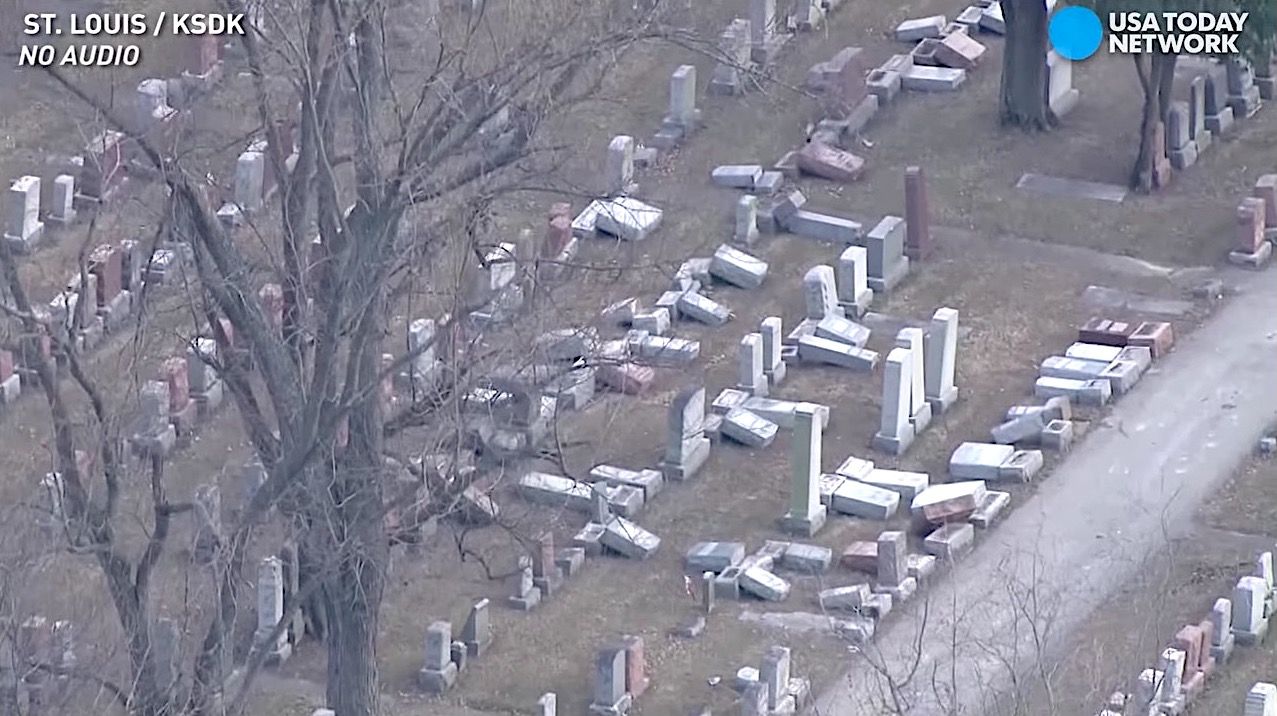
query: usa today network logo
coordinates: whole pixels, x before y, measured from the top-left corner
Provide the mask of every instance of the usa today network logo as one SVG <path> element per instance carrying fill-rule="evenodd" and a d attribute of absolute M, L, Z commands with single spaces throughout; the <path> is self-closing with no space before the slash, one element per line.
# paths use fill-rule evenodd
<path fill-rule="evenodd" d="M 1238 42 L 1250 14 L 1245 12 L 1110 12 L 1104 22 L 1093 9 L 1079 6 L 1067 6 L 1054 11 L 1049 23 L 1049 37 L 1056 53 L 1069 60 L 1078 61 L 1086 59 L 1096 53 L 1103 42 L 1106 28 L 1108 36 L 1108 52 L 1115 54 L 1143 54 L 1157 52 L 1169 55 L 1187 54 L 1192 55 L 1238 54 Z"/>

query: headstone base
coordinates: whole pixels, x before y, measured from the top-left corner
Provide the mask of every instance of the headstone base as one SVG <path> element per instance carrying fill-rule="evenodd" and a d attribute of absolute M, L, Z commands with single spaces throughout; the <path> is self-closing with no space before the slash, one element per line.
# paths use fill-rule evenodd
<path fill-rule="evenodd" d="M 914 440 L 915 435 L 912 423 L 911 422 L 900 436 L 892 436 L 881 433 L 876 433 L 872 440 L 872 447 L 880 451 L 897 456 L 903 455 L 909 448 Z"/>
<path fill-rule="evenodd" d="M 37 222 L 31 231 L 21 236 L 5 233 L 4 238 L 9 244 L 12 251 L 20 255 L 24 255 L 29 254 L 37 248 L 43 239 L 44 231 L 44 226 L 43 222 Z"/>
<path fill-rule="evenodd" d="M 113 332 L 125 323 L 131 312 L 132 294 L 128 291 L 122 290 L 106 305 L 99 308 L 97 312 L 102 319 L 108 333 Z"/>
<path fill-rule="evenodd" d="M 1198 148 L 1196 142 L 1190 141 L 1184 147 L 1170 151 L 1170 160 L 1173 168 L 1177 170 L 1184 170 L 1193 165 L 1198 158 Z"/>
<path fill-rule="evenodd" d="M 1199 158 L 1210 146 L 1213 140 L 1213 133 L 1204 127 L 1202 127 L 1197 136 L 1192 139 L 1196 144 Z"/>
<path fill-rule="evenodd" d="M 1050 109 L 1057 118 L 1062 118 L 1069 114 L 1078 104 L 1080 97 L 1080 92 L 1076 88 L 1072 88 L 1059 96 L 1051 100 L 1049 104 Z"/>
<path fill-rule="evenodd" d="M 267 666 L 279 666 L 290 658 L 292 653 L 292 645 L 286 642 L 282 642 L 279 646 L 268 653 L 265 662 Z"/>
<path fill-rule="evenodd" d="M 787 363 L 781 361 L 772 370 L 763 372 L 770 386 L 776 386 L 783 382 L 787 374 Z"/>
<path fill-rule="evenodd" d="M 424 669 L 419 670 L 419 680 L 423 690 L 432 694 L 443 694 L 454 686 L 457 678 L 458 668 L 456 663 L 450 662 L 442 670 Z"/>
<path fill-rule="evenodd" d="M 140 457 L 146 458 L 155 455 L 165 458 L 172 452 L 176 444 L 177 437 L 175 428 L 170 424 L 158 431 L 150 434 L 137 434 L 132 437 L 131 442 L 135 452 Z"/>
<path fill-rule="evenodd" d="M 1233 111 L 1234 118 L 1252 118 L 1262 107 L 1262 101 L 1260 91 L 1257 86 L 1252 85 L 1242 94 L 1228 97 L 1229 108 Z"/>
<path fill-rule="evenodd" d="M 527 612 L 531 611 L 537 607 L 541 600 L 541 593 L 540 589 L 534 586 L 525 596 L 512 595 L 508 600 L 511 606 L 516 609 Z"/>
<path fill-rule="evenodd" d="M 868 310 L 872 302 L 874 293 L 873 289 L 865 288 L 852 302 L 844 301 L 840 301 L 840 306 L 848 316 L 856 318 L 862 318 Z"/>
<path fill-rule="evenodd" d="M 932 419 L 933 413 L 930 403 L 923 402 L 918 412 L 910 417 L 910 421 L 912 425 L 915 436 L 925 431 Z"/>
<path fill-rule="evenodd" d="M 869 276 L 867 282 L 870 289 L 877 293 L 888 294 L 907 277 L 909 270 L 909 261 L 908 257 L 902 257 L 895 265 L 885 270 L 883 277 Z"/>
<path fill-rule="evenodd" d="M 202 420 L 207 420 L 220 406 L 224 398 L 224 384 L 219 381 L 209 386 L 206 391 L 198 393 L 192 392 L 191 397 L 192 401 L 197 407 L 197 415 Z"/>
<path fill-rule="evenodd" d="M 63 215 L 48 214 L 45 218 L 46 223 L 51 222 L 65 227 L 75 222 L 78 215 L 76 208 L 68 208 Z"/>
<path fill-rule="evenodd" d="M 773 65 L 781 52 L 792 36 L 786 33 L 773 33 L 764 41 L 751 47 L 751 61 L 763 68 L 769 67 Z"/>
<path fill-rule="evenodd" d="M 913 577 L 906 577 L 897 585 L 879 585 L 874 588 L 873 593 L 891 595 L 893 605 L 898 605 L 903 603 L 909 599 L 917 592 L 918 586 L 918 580 Z"/>
<path fill-rule="evenodd" d="M 944 392 L 938 396 L 927 396 L 926 399 L 932 410 L 933 417 L 944 414 L 959 400 L 959 389 L 955 386 Z"/>
<path fill-rule="evenodd" d="M 21 376 L 16 373 L 0 383 L 0 403 L 7 405 L 13 404 L 21 396 Z"/>
<path fill-rule="evenodd" d="M 1264 268 L 1272 258 L 1273 246 L 1270 242 L 1264 242 L 1257 251 L 1253 253 L 1249 253 L 1241 251 L 1233 251 L 1229 253 L 1228 258 L 1230 263 L 1244 268 L 1259 269 Z"/>
<path fill-rule="evenodd" d="M 1228 663 L 1235 646 L 1235 638 L 1231 633 L 1223 636 L 1220 644 L 1211 646 L 1210 649 L 1211 658 L 1215 661 L 1216 665 L 1224 665 Z"/>
<path fill-rule="evenodd" d="M 1232 107 L 1225 107 L 1219 114 L 1206 116 L 1205 121 L 1206 127 L 1213 135 L 1224 136 L 1230 131 L 1234 123 L 1234 115 Z"/>
<path fill-rule="evenodd" d="M 628 713 L 632 705 L 633 700 L 631 694 L 626 693 L 615 704 L 609 705 L 604 705 L 595 703 L 590 705 L 588 711 L 589 714 L 600 716 L 623 716 Z"/>
<path fill-rule="evenodd" d="M 552 573 L 546 577 L 534 578 L 534 584 L 544 597 L 551 597 L 564 584 L 564 576 L 562 570 L 556 566 Z"/>
<path fill-rule="evenodd" d="M 823 505 L 819 505 L 816 511 L 809 516 L 788 514 L 780 519 L 780 528 L 787 533 L 811 538 L 821 530 L 827 521 L 827 508 Z"/>
<path fill-rule="evenodd" d="M 665 480 L 685 481 L 693 478 L 706 463 L 711 451 L 711 442 L 706 438 L 698 442 L 696 448 L 686 457 L 682 463 L 674 464 L 667 462 L 661 462 L 661 470 Z"/>
<path fill-rule="evenodd" d="M 1234 627 L 1231 632 L 1231 635 L 1237 644 L 1244 646 L 1255 646 L 1263 643 L 1266 638 L 1269 627 L 1269 620 L 1263 619 L 1259 623 L 1254 631 L 1244 631 Z"/>
<path fill-rule="evenodd" d="M 1257 77 L 1255 83 L 1259 90 L 1260 97 L 1265 100 L 1271 100 L 1277 97 L 1277 77 Z"/>
<path fill-rule="evenodd" d="M 198 412 L 198 407 L 196 403 L 188 399 L 187 404 L 180 410 L 170 412 L 170 421 L 175 429 L 179 443 L 184 445 L 189 443 L 197 424 Z"/>
<path fill-rule="evenodd" d="M 605 529 L 602 523 L 592 522 L 586 525 L 573 539 L 573 545 L 584 550 L 584 554 L 588 556 L 601 556 L 603 548 L 601 541 L 602 536 Z"/>

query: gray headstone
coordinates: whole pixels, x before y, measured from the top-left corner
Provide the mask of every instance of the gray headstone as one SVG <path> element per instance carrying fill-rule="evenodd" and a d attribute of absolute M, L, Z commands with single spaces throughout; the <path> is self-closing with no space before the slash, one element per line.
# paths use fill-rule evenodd
<path fill-rule="evenodd" d="M 803 280 L 806 311 L 806 317 L 819 320 L 828 315 L 840 315 L 834 268 L 827 265 L 819 265 L 809 269 Z"/>
<path fill-rule="evenodd" d="M 612 645 L 599 650 L 596 661 L 595 682 L 593 697 L 594 705 L 612 707 L 625 697 L 626 659 L 625 647 Z"/>

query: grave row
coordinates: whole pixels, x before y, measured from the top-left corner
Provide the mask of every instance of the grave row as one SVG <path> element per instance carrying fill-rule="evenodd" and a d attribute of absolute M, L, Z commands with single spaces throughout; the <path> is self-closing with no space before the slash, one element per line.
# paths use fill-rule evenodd
<path fill-rule="evenodd" d="M 1237 645 L 1255 647 L 1262 645 L 1267 635 L 1274 608 L 1274 565 L 1272 552 L 1266 550 L 1256 556 L 1251 574 L 1239 579 L 1230 599 L 1220 598 L 1214 602 L 1210 614 L 1199 622 L 1183 626 L 1160 654 L 1155 668 L 1144 669 L 1139 675 L 1132 694 L 1115 691 L 1097 716 L 1119 716 L 1124 713 L 1183 714 L 1202 693 L 1210 679 L 1229 662 Z M 1243 716 L 1262 716 L 1277 710 L 1277 687 L 1259 682 L 1247 694 Z"/>

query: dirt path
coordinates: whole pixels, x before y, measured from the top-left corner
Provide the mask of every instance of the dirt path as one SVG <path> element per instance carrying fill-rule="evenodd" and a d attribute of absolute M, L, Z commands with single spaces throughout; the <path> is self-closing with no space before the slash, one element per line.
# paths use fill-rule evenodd
<path fill-rule="evenodd" d="M 1270 273 L 1237 276 L 1239 295 L 1205 326 L 1181 343 L 1052 476 L 1042 489 L 988 536 L 976 551 L 923 600 L 915 600 L 903 619 L 892 620 L 878 636 L 876 647 L 818 701 L 820 714 L 874 714 L 895 712 L 881 671 L 867 662 L 879 663 L 900 685 L 903 712 L 915 715 L 998 712 L 996 695 L 1040 679 L 1038 655 L 1051 655 L 1057 637 L 1081 622 L 1121 584 L 1126 573 L 1188 529 L 1195 508 L 1230 475 L 1277 412 L 1272 397 L 1277 391 L 1272 359 L 1277 347 L 1277 290 Z M 916 669 L 911 669 L 919 643 L 922 653 Z"/>

